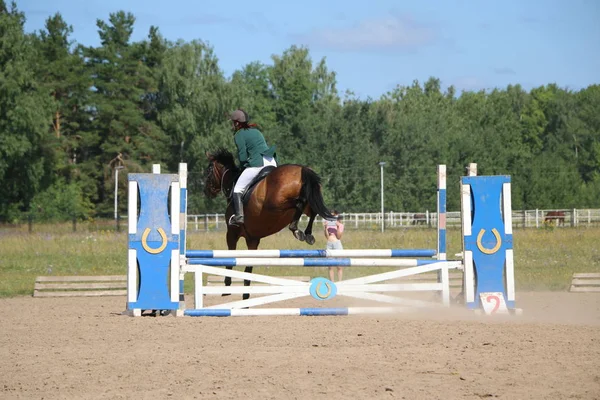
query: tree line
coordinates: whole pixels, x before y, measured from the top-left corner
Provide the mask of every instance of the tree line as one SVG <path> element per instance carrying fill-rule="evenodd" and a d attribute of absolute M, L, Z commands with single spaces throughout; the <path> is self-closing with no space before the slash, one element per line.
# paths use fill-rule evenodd
<path fill-rule="evenodd" d="M 436 209 L 436 165 L 448 165 L 448 209 L 459 210 L 458 180 L 469 163 L 477 162 L 479 175 L 512 175 L 514 209 L 600 207 L 600 86 L 596 84 L 576 92 L 552 83 L 526 91 L 518 84 L 491 90 L 459 93 L 451 86 L 443 91 L 438 78 L 397 87 L 377 99 L 360 99 L 351 92 L 338 93 L 335 72 L 328 68 L 325 58 L 314 62 L 307 47 L 291 46 L 266 64 L 252 61 L 226 78 L 212 47 L 202 40 L 169 42 L 154 25 L 143 41 L 131 41 L 136 17 L 122 10 L 111 14 L 107 20 L 97 20 L 100 46 L 84 46 L 73 41 L 73 29 L 59 13 L 47 18 L 44 29 L 30 33 L 24 32 L 25 14 L 0 0 L 0 222 L 18 222 L 31 215 L 50 220 L 112 216 L 116 169 L 122 167 L 117 183 L 120 213 L 126 212 L 127 173 L 151 171 L 151 164 L 161 163 L 164 171 L 177 171 L 178 162 L 188 162 L 190 213 L 224 212 L 225 199 L 207 200 L 202 194 L 207 152 L 222 146 L 235 151 L 230 124 L 225 115 L 238 107 L 244 108 L 261 128 L 269 144 L 277 144 L 279 162 L 307 164 L 322 176 L 326 203 L 344 212 L 363 212 L 380 210 L 380 161 L 384 161 L 385 209 L 404 212 Z"/>

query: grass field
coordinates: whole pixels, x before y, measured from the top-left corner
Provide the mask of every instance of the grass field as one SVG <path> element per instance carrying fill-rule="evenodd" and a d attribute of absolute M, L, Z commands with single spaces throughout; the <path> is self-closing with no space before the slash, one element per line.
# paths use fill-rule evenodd
<path fill-rule="evenodd" d="M 106 275 L 127 274 L 127 234 L 98 230 L 96 226 L 79 225 L 76 233 L 70 232 L 72 225 L 36 226 L 36 233 L 28 233 L 26 228 L 8 228 L 0 231 L 0 297 L 32 294 L 35 278 L 40 275 Z M 542 229 L 522 229 L 514 231 L 515 269 L 517 290 L 568 290 L 573 272 L 600 272 L 600 228 L 546 228 Z M 407 229 L 384 232 L 346 230 L 343 242 L 345 248 L 435 248 L 437 239 L 435 229 Z M 317 242 L 313 247 L 297 241 L 285 230 L 262 241 L 260 249 L 292 249 L 325 248 L 324 237 L 317 237 Z M 226 249 L 224 232 L 192 233 L 188 234 L 188 249 Z M 326 276 L 326 268 L 305 268 L 259 267 L 254 271 L 274 275 L 297 275 Z M 461 251 L 460 229 L 448 230 L 448 259 Z M 387 269 L 383 268 L 350 268 L 344 273 L 345 278 Z M 186 279 L 186 292 L 192 289 L 191 279 Z M 241 239 L 238 249 L 246 249 L 245 243 Z"/>

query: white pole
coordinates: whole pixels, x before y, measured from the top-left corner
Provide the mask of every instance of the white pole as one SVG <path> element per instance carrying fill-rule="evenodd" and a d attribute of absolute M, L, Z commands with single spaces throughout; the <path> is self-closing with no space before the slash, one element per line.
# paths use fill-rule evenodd
<path fill-rule="evenodd" d="M 119 170 L 124 168 L 122 167 L 124 166 L 117 166 L 115 169 L 115 177 L 114 198 L 114 215 L 115 223 L 117 223 L 118 217 L 118 178 Z"/>
<path fill-rule="evenodd" d="M 384 210 L 384 187 L 383 172 L 383 168 L 386 163 L 387 162 L 379 162 L 381 174 L 381 226 L 381 232 L 384 232 L 385 219 Z"/>

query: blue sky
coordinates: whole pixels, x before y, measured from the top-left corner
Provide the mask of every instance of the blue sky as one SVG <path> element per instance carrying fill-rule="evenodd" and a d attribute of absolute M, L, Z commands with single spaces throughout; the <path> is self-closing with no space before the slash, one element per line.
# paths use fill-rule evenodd
<path fill-rule="evenodd" d="M 433 76 L 441 79 L 443 87 L 453 85 L 460 90 L 488 89 L 519 83 L 527 89 L 550 83 L 576 90 L 600 82 L 600 1 L 596 0 L 377 0 L 365 1 L 311 0 L 297 1 L 235 0 L 223 1 L 181 0 L 164 1 L 150 0 L 19 0 L 16 5 L 27 17 L 27 32 L 42 29 L 46 18 L 58 11 L 74 29 L 73 39 L 85 45 L 99 45 L 96 18 L 107 20 L 110 13 L 120 10 L 132 12 L 136 18 L 133 40 L 145 39 L 151 25 L 156 25 L 168 40 L 186 40 L 201 39 L 212 45 L 226 76 L 250 62 L 259 61 L 270 65 L 272 54 L 279 54 L 294 44 L 307 46 L 315 63 L 325 56 L 329 69 L 336 72 L 339 91 L 352 90 L 357 96 L 377 98 L 398 85 L 409 85 L 416 79 L 422 82 Z"/>

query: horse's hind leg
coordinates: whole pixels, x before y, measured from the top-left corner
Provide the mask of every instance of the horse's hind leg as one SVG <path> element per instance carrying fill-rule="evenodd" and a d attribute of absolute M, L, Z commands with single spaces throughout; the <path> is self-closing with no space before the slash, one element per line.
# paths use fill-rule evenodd
<path fill-rule="evenodd" d="M 315 239 L 312 233 L 313 224 L 316 217 L 316 214 L 311 212 L 311 214 L 309 218 L 309 221 L 304 233 L 305 233 L 305 239 L 307 244 L 312 245 L 315 243 Z"/>
<path fill-rule="evenodd" d="M 295 238 L 301 241 L 305 241 L 306 240 L 304 232 L 298 229 L 298 224 L 301 216 L 302 216 L 306 201 L 302 199 L 298 199 L 296 202 L 295 213 L 292 221 L 289 226 L 289 228 L 292 232 Z"/>

